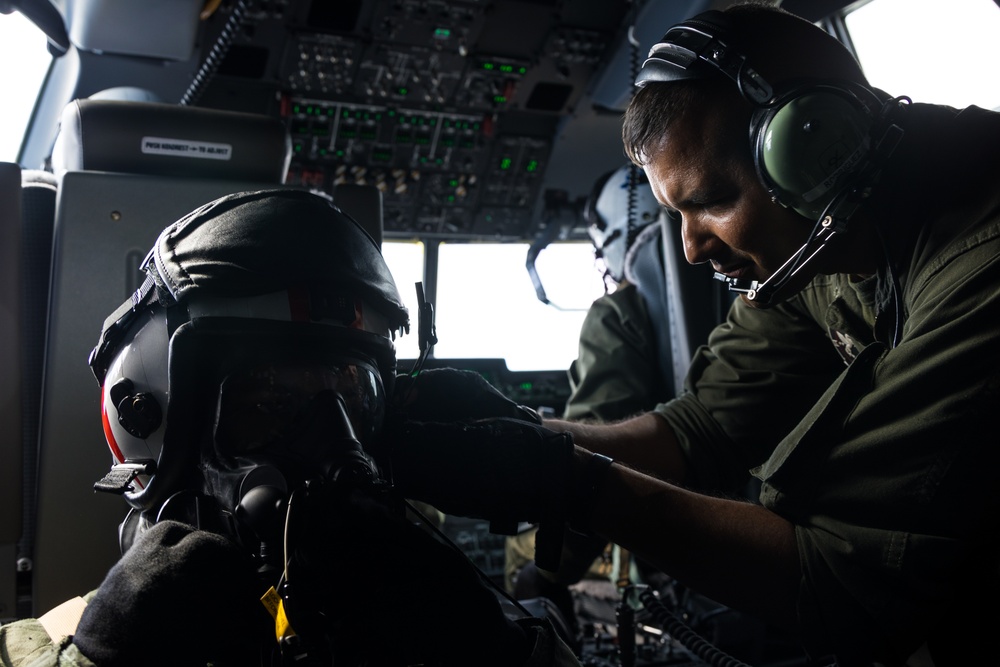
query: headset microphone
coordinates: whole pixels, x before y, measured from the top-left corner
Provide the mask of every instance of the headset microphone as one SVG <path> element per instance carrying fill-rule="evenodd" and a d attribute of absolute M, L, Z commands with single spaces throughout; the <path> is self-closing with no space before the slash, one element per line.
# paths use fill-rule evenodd
<path fill-rule="evenodd" d="M 775 301 L 780 292 L 799 271 L 806 266 L 835 235 L 844 225 L 835 225 L 833 217 L 827 215 L 822 218 L 817 225 L 820 229 L 811 233 L 809 239 L 780 267 L 766 280 L 762 282 L 756 280 L 733 278 L 719 272 L 714 273 L 713 278 L 726 284 L 729 291 L 743 295 L 748 300 L 765 307 Z"/>
<path fill-rule="evenodd" d="M 719 272 L 715 272 L 713 278 L 726 284 L 729 291 L 742 294 L 752 293 L 756 293 L 761 283 L 756 280 L 733 278 Z"/>
<path fill-rule="evenodd" d="M 838 232 L 846 231 L 849 221 L 867 196 L 872 185 L 877 179 L 882 166 L 895 150 L 903 134 L 903 130 L 892 118 L 897 109 L 911 102 L 906 96 L 885 101 L 878 116 L 877 127 L 881 128 L 881 135 L 877 136 L 870 148 L 867 139 L 863 145 L 866 155 L 864 164 L 852 179 L 846 183 L 824 208 L 805 243 L 765 281 L 732 278 L 716 271 L 713 278 L 725 282 L 729 291 L 741 294 L 748 300 L 764 307 L 775 302 L 780 290 L 824 248 Z"/>

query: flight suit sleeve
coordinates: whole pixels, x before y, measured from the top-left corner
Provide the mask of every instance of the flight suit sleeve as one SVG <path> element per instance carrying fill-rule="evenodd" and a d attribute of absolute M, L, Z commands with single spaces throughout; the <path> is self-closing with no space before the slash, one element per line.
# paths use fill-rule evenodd
<path fill-rule="evenodd" d="M 98 667 L 88 659 L 71 643 L 70 637 L 62 637 L 55 643 L 37 619 L 32 618 L 19 620 L 0 626 L 0 667 Z"/>
<path fill-rule="evenodd" d="M 831 344 L 827 333 L 817 320 L 828 297 L 826 285 L 817 280 L 799 297 L 766 310 L 751 308 L 738 299 L 732 305 L 726 321 L 714 329 L 707 342 L 696 350 L 681 393 L 676 399 L 657 405 L 654 411 L 669 423 L 686 458 L 689 485 L 700 490 L 730 492 L 742 490 L 750 478 L 750 470 L 766 461 L 777 444 L 797 424 L 846 366 Z"/>

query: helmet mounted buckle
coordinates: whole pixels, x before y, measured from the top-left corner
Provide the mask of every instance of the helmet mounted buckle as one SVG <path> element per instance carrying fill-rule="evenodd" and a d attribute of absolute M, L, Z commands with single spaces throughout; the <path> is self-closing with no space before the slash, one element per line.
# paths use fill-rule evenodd
<path fill-rule="evenodd" d="M 156 464 L 151 460 L 127 460 L 123 463 L 117 463 L 113 465 L 111 470 L 100 480 L 95 483 L 93 489 L 97 491 L 121 495 L 134 489 L 133 482 L 138 475 L 151 475 L 155 472 Z"/>

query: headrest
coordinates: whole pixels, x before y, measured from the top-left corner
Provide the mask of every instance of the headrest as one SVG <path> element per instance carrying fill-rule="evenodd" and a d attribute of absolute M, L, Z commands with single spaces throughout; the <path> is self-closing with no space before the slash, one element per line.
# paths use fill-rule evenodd
<path fill-rule="evenodd" d="M 588 224 L 587 231 L 610 276 L 617 282 L 623 280 L 625 257 L 638 232 L 658 219 L 661 208 L 652 191 L 644 171 L 635 165 L 629 164 L 605 174 L 593 186 L 584 208 L 584 217 Z"/>
<path fill-rule="evenodd" d="M 624 278 L 634 284 L 642 286 L 645 277 L 645 270 L 636 266 L 642 263 L 647 263 L 652 258 L 658 258 L 654 261 L 658 267 L 662 262 L 662 248 L 660 243 L 663 231 L 662 226 L 670 223 L 661 219 L 660 223 L 647 225 L 637 236 L 631 247 L 627 251 L 624 261 Z M 659 278 L 663 271 L 657 270 L 657 282 L 662 282 Z M 665 211 L 661 216 L 666 216 Z"/>
<path fill-rule="evenodd" d="M 64 109 L 52 157 L 53 171 L 60 176 L 68 171 L 101 171 L 149 175 L 258 181 L 279 184 L 284 182 L 291 156 L 290 140 L 281 121 L 268 116 L 160 103 L 114 100 L 79 99 L 72 102 Z"/>

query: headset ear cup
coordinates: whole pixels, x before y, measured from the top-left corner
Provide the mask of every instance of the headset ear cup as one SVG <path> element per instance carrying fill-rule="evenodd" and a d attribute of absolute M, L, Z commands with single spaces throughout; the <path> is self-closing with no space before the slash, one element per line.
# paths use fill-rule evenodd
<path fill-rule="evenodd" d="M 755 112 L 751 125 L 755 165 L 761 181 L 777 201 L 804 216 L 814 220 L 821 216 L 829 203 L 854 181 L 854 176 L 868 164 L 870 156 L 870 136 L 874 117 L 865 105 L 850 91 L 830 86 L 804 89 L 784 96 L 775 104 Z"/>

